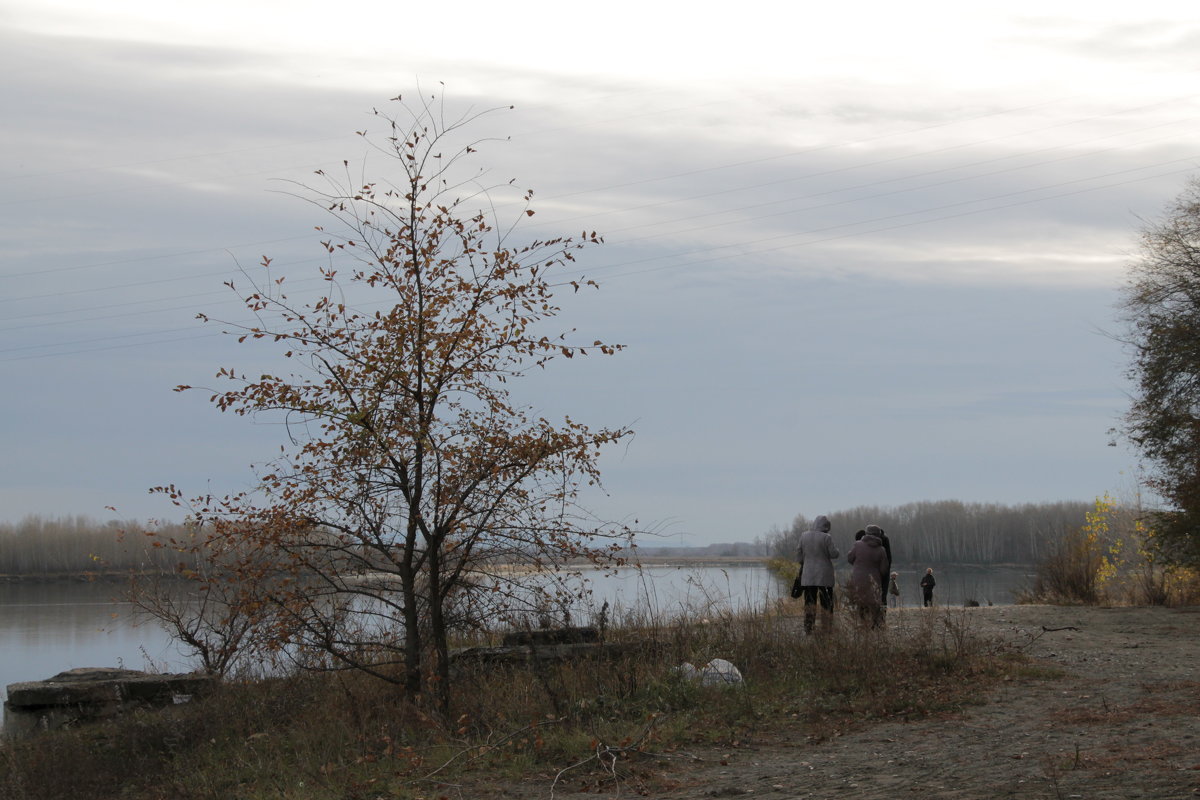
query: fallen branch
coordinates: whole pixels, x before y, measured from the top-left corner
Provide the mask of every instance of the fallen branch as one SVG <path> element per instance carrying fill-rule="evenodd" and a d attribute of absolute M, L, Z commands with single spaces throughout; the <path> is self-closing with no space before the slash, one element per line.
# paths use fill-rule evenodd
<path fill-rule="evenodd" d="M 416 781 L 431 781 L 433 777 L 463 756 L 474 753 L 462 763 L 467 764 L 471 763 L 520 735 L 528 733 L 542 727 L 561 724 L 564 719 L 555 719 L 547 721 L 535 723 L 511 732 L 505 735 L 495 742 L 487 742 L 481 745 L 471 745 L 456 753 L 439 766 Z"/>
<path fill-rule="evenodd" d="M 554 799 L 556 786 L 564 774 L 594 760 L 616 780 L 620 780 L 617 774 L 617 765 L 619 757 L 627 753 L 641 754 L 640 745 L 645 742 L 659 718 L 659 714 L 653 714 L 639 737 L 634 741 L 622 746 L 607 745 L 600 741 L 596 742 L 594 752 L 587 757 L 562 769 L 556 774 L 549 791 L 550 800 Z"/>

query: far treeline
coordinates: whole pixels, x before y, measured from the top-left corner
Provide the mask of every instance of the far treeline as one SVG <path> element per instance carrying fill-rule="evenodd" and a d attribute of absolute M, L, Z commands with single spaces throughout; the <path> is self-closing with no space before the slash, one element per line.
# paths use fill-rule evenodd
<path fill-rule="evenodd" d="M 1034 564 L 1042 560 L 1065 534 L 1082 528 L 1093 503 L 1065 502 L 1011 506 L 951 501 L 921 501 L 897 507 L 862 506 L 843 511 L 826 512 L 833 526 L 832 535 L 843 552 L 849 551 L 854 532 L 870 524 L 878 524 L 888 533 L 896 563 Z M 135 520 L 100 522 L 82 515 L 53 518 L 30 516 L 17 523 L 0 523 L 0 576 L 74 576 L 157 572 L 167 574 L 177 573 L 180 561 L 195 558 L 170 547 L 153 546 L 154 541 L 188 541 L 198 533 L 184 524 L 168 524 L 155 529 L 162 535 L 149 539 L 141 533 L 146 527 Z M 797 514 L 788 530 L 773 529 L 755 541 L 712 545 L 702 548 L 657 547 L 644 541 L 638 552 L 648 555 L 794 558 L 798 536 L 810 526 L 811 518 Z"/>
<path fill-rule="evenodd" d="M 0 523 L 0 577 L 30 576 L 71 577 L 113 573 L 146 572 L 174 573 L 181 558 L 180 552 L 167 547 L 154 547 L 152 541 L 140 533 L 146 527 L 135 521 L 117 521 L 101 522 L 83 515 L 48 518 L 32 515 L 17 523 Z M 187 539 L 187 526 L 175 524 L 157 528 L 168 538 Z"/>
<path fill-rule="evenodd" d="M 835 543 L 844 554 L 854 542 L 854 533 L 872 523 L 881 526 L 889 538 L 895 563 L 913 565 L 954 563 L 987 565 L 1010 564 L 1030 565 L 1041 562 L 1069 532 L 1080 530 L 1095 503 L 1067 501 L 1012 506 L 944 500 L 917 502 L 895 507 L 861 506 L 842 511 L 820 512 L 829 518 Z M 794 559 L 800 534 L 810 527 L 812 519 L 800 513 L 786 530 L 773 529 L 765 537 L 770 557 Z"/>

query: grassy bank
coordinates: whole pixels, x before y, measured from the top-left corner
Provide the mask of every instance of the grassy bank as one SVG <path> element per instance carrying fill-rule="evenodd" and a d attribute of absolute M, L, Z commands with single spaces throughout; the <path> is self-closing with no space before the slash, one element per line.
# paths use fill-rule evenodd
<path fill-rule="evenodd" d="M 832 633 L 806 639 L 797 633 L 794 603 L 787 603 L 767 614 L 655 625 L 631 619 L 609 631 L 609 639 L 635 644 L 616 659 L 543 666 L 477 667 L 459 675 L 452 714 L 439 717 L 427 704 L 357 675 L 341 673 L 230 683 L 203 702 L 129 714 L 115 720 L 10 743 L 0 751 L 0 797 L 29 800 L 68 797 L 208 799 L 294 798 L 300 800 L 439 797 L 454 791 L 469 796 L 506 781 L 538 782 L 561 791 L 624 783 L 634 793 L 686 768 L 689 748 L 746 746 L 761 737 L 785 734 L 795 741 L 819 740 L 872 718 L 920 716 L 952 709 L 970 701 L 984 684 L 1022 669 L 1020 658 L 973 634 L 962 612 L 894 614 L 887 631 L 864 631 L 847 615 L 840 615 Z M 685 661 L 699 666 L 718 656 L 736 664 L 745 679 L 741 687 L 706 687 L 681 677 L 675 667 Z"/>

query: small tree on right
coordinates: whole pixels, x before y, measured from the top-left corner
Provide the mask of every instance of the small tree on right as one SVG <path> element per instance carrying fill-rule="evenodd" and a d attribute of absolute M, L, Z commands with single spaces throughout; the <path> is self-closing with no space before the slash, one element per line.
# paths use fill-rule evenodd
<path fill-rule="evenodd" d="M 1128 374 L 1136 386 L 1132 404 L 1124 419 L 1123 433 L 1138 449 L 1146 463 L 1148 484 L 1164 501 L 1163 509 L 1153 514 L 1151 522 L 1162 555 L 1174 563 L 1200 565 L 1200 179 L 1192 178 L 1182 193 L 1167 207 L 1161 218 L 1146 224 L 1141 231 L 1140 252 L 1130 267 L 1121 305 L 1128 328 L 1126 343 L 1132 347 L 1133 359 Z"/>

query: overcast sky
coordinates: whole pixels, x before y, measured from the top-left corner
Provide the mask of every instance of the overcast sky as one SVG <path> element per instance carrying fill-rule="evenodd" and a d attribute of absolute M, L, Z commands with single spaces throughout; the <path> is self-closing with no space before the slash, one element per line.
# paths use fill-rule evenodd
<path fill-rule="evenodd" d="M 0 519 L 80 513 L 103 519 L 176 515 L 147 488 L 172 481 L 190 493 L 243 489 L 283 440 L 279 428 L 216 413 L 203 393 L 174 394 L 175 384 L 211 385 L 218 366 L 252 366 L 262 356 L 194 320 L 196 312 L 237 319 L 238 307 L 222 284 L 267 254 L 298 283 L 322 261 L 311 229 L 328 221 L 288 187 L 367 152 L 355 130 L 379 130 L 370 112 L 393 96 L 442 91 L 453 109 L 515 105 L 482 121 L 479 134 L 507 138 L 480 149 L 488 175 L 537 190 L 529 236 L 597 229 L 608 243 L 584 252 L 578 270 L 603 284 L 592 296 L 565 298 L 566 322 L 588 336 L 629 346 L 616 358 L 565 362 L 520 391 L 540 409 L 600 426 L 634 425 L 637 438 L 604 458 L 608 496 L 589 498 L 598 511 L 690 544 L 753 539 L 801 514 L 938 499 L 1015 504 L 1129 493 L 1137 463 L 1129 449 L 1107 446 L 1128 400 L 1114 305 L 1141 221 L 1155 217 L 1200 167 L 1200 15 L 1191 3 L 894 3 L 692 6 L 662 3 L 429 3 L 107 0 L 7 0 L 0 10 L 0 360 L 3 369 Z M 372 156 L 366 172 L 382 176 L 387 164 Z"/>

